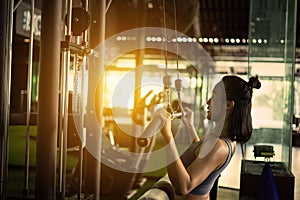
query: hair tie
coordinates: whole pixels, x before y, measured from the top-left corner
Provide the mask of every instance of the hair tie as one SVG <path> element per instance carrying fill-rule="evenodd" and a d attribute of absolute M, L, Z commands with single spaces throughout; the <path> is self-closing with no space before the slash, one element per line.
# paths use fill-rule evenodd
<path fill-rule="evenodd" d="M 253 88 L 258 89 L 261 87 L 261 83 L 258 79 L 258 78 L 257 74 L 255 77 L 250 77 L 249 81 L 247 83 L 248 88 L 252 90 Z"/>

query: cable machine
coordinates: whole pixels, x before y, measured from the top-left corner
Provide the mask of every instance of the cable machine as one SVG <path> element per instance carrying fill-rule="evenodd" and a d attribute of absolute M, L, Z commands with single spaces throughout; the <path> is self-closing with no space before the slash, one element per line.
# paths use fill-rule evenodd
<path fill-rule="evenodd" d="M 77 179 L 79 184 L 76 188 L 77 199 L 92 197 L 97 200 L 100 199 L 100 163 L 95 167 L 93 175 L 95 178 L 95 189 L 92 194 L 85 194 L 82 190 L 84 185 L 86 190 L 88 183 L 86 172 L 84 171 L 83 155 L 85 146 L 89 139 L 86 135 L 91 135 L 92 132 L 86 128 L 84 121 L 87 116 L 89 108 L 85 108 L 87 102 L 82 100 L 77 91 L 84 91 L 87 86 L 85 81 L 88 67 L 87 56 L 91 54 L 89 47 L 89 34 L 88 29 L 90 22 L 88 11 L 91 9 L 88 0 L 81 2 L 83 6 L 74 8 L 72 0 L 67 0 L 64 2 L 59 2 L 49 3 L 48 7 L 44 6 L 43 13 L 46 16 L 52 16 L 47 12 L 50 10 L 54 13 L 63 11 L 63 15 L 61 19 L 65 24 L 63 41 L 60 41 L 60 71 L 58 72 L 59 78 L 59 101 L 60 105 L 55 113 L 55 118 L 58 125 L 55 139 L 58 139 L 58 144 L 51 139 L 50 141 L 51 145 L 50 153 L 54 151 L 58 148 L 58 159 L 57 180 L 50 180 L 45 177 L 49 176 L 43 173 L 44 164 L 49 160 L 45 160 L 48 156 L 43 156 L 47 153 L 42 149 L 48 146 L 45 135 L 47 131 L 43 131 L 47 126 L 47 120 L 44 116 L 47 107 L 44 103 L 48 100 L 42 99 L 38 99 L 42 109 L 43 118 L 39 116 L 38 132 L 37 145 L 37 162 L 36 185 L 36 197 L 42 199 L 54 199 L 54 196 L 59 199 L 66 199 L 67 175 L 67 155 L 71 148 L 78 152 L 79 164 L 79 170 Z M 97 21 L 100 25 L 99 29 L 101 29 L 100 40 L 104 40 L 105 24 L 105 1 L 100 1 L 99 5 L 101 14 L 101 20 Z M 69 84 L 70 70 L 74 70 L 75 83 L 73 96 L 69 90 Z M 45 92 L 46 81 L 44 70 L 42 74 L 44 79 L 40 83 L 40 94 L 47 96 Z M 74 142 L 73 134 L 81 134 L 79 139 L 86 138 L 86 140 L 79 140 L 78 135 Z M 42 64 L 47 65 L 45 61 L 46 56 L 42 52 Z M 42 28 L 47 26 L 46 22 L 51 24 L 54 20 L 44 21 Z M 52 189 L 57 181 L 57 191 Z M 74 119 L 80 120 L 76 124 L 77 126 L 74 125 Z M 41 46 L 42 50 L 47 50 L 46 46 Z M 55 159 L 50 161 L 51 165 L 56 162 Z M 66 8 L 61 9 L 61 4 L 65 5 Z M 55 172 L 56 166 L 47 166 L 53 168 Z M 46 34 L 43 39 L 51 36 Z M 102 59 L 104 55 L 97 55 Z M 49 156 L 49 158 L 54 158 L 57 156 Z M 51 178 L 56 178 L 55 173 Z M 46 17 L 41 19 L 49 20 Z M 52 149 L 54 143 L 56 147 Z M 52 168 L 50 173 L 48 174 L 52 175 Z M 101 149 L 100 144 L 97 148 Z M 47 41 L 43 42 L 48 45 Z M 52 37 L 49 41 L 53 41 Z M 93 93 L 95 91 L 87 91 Z M 56 103 L 58 101 L 52 100 Z M 52 115 L 54 113 L 48 112 Z M 55 11 L 50 9 L 56 9 Z"/>
<path fill-rule="evenodd" d="M 82 7 L 74 7 L 72 0 L 66 0 L 62 3 L 57 1 L 50 3 L 45 1 L 44 14 L 52 18 L 44 18 L 48 24 L 42 24 L 45 31 L 49 22 L 52 28 L 59 21 L 53 13 L 63 10 L 63 16 L 59 17 L 65 24 L 63 41 L 59 41 L 60 47 L 60 68 L 56 69 L 57 54 L 53 51 L 48 54 L 48 47 L 52 47 L 51 42 L 55 43 L 55 50 L 58 45 L 57 37 L 61 39 L 57 29 L 53 31 L 54 38 L 50 33 L 44 34 L 42 50 L 42 64 L 48 67 L 41 72 L 43 79 L 41 83 L 39 102 L 41 106 L 39 117 L 37 145 L 36 198 L 52 198 L 65 199 L 67 190 L 67 164 L 68 152 L 74 149 L 78 156 L 78 163 L 72 175 L 76 180 L 74 186 L 77 199 L 90 198 L 100 199 L 101 192 L 105 195 L 101 182 L 104 178 L 103 173 L 109 173 L 112 169 L 102 166 L 102 159 L 108 161 L 112 160 L 102 149 L 102 132 L 107 128 L 103 122 L 104 115 L 103 96 L 103 82 L 100 81 L 95 90 L 86 79 L 95 76 L 92 71 L 93 59 L 88 60 L 88 56 L 100 61 L 101 70 L 104 71 L 104 51 L 90 49 L 91 33 L 88 29 L 91 22 L 89 14 L 96 1 L 82 0 Z M 184 115 L 181 96 L 182 82 L 179 76 L 178 51 L 177 34 L 176 36 L 176 60 L 177 78 L 174 82 L 180 107 L 174 110 L 171 105 L 172 79 L 168 65 L 168 37 L 166 27 L 166 15 L 165 0 L 163 0 L 165 38 L 165 74 L 163 78 L 164 90 L 165 95 L 152 99 L 150 105 L 161 105 L 163 100 L 166 100 L 167 110 L 172 114 L 172 118 L 179 118 Z M 125 160 L 135 171 L 128 173 L 123 171 L 122 167 L 115 161 L 117 173 L 125 179 L 131 178 L 131 183 L 118 188 L 118 182 L 113 182 L 119 190 L 119 194 L 124 193 L 122 197 L 129 199 L 135 193 L 130 193 L 134 189 L 138 189 L 142 176 L 140 169 L 144 169 L 150 154 L 146 157 L 139 156 L 133 157 L 126 156 L 126 154 L 113 146 L 110 150 L 118 156 Z M 26 129 L 25 171 L 23 195 L 28 196 L 29 154 L 29 129 L 31 97 L 31 68 L 28 68 L 28 91 Z M 148 140 L 147 132 L 156 120 L 154 117 L 149 126 L 144 129 L 143 136 L 136 141 L 139 146 L 137 153 L 148 153 L 153 149 L 155 142 L 154 138 Z M 98 5 L 100 9 L 99 25 L 100 41 L 105 41 L 105 15 L 112 1 L 104 1 L 100 0 Z M 101 130 L 94 130 L 87 125 L 95 110 Z M 93 160 L 93 155 L 89 154 L 87 147 L 91 143 L 97 147 L 97 158 Z M 69 90 L 69 78 L 72 71 L 74 75 L 74 89 L 72 94 Z M 176 5 L 174 0 L 174 8 L 175 32 L 177 33 Z M 140 103 L 150 96 L 150 92 L 143 97 L 137 98 Z M 54 88 L 56 81 L 55 73 L 58 74 L 59 89 Z M 73 139 L 73 133 L 78 134 L 75 144 L 71 144 Z M 32 65 L 32 49 L 29 55 L 29 65 Z M 34 12 L 34 0 L 32 0 L 31 16 Z M 54 70 L 49 69 L 49 63 L 55 66 Z M 56 169 L 56 155 L 59 161 Z M 106 194 L 113 192 L 110 187 Z M 33 42 L 33 35 L 31 29 L 31 42 Z M 145 108 L 150 110 L 150 106 L 145 104 Z M 96 95 L 98 104 L 94 105 Z M 93 170 L 89 170 L 87 166 L 92 166 Z M 149 119 L 144 118 L 143 124 Z M 43 174 L 46 168 L 48 174 Z M 51 75 L 48 79 L 47 72 Z M 61 4 L 65 7 L 61 10 Z M 100 139 L 95 142 L 94 138 Z M 56 92 L 59 97 L 56 99 Z M 92 137 L 98 134 L 101 136 Z M 142 75 L 137 73 L 136 76 Z M 53 189 L 57 184 L 57 188 Z"/>
<path fill-rule="evenodd" d="M 59 172 L 58 193 L 60 198 L 64 200 L 66 193 L 66 164 L 68 148 L 68 140 L 71 135 L 70 134 L 69 128 L 75 128 L 75 134 L 79 134 L 80 140 L 77 144 L 78 154 L 78 172 L 76 180 L 78 180 L 76 187 L 77 199 L 81 199 L 83 194 L 85 199 L 89 196 L 87 192 L 90 183 L 95 189 L 91 189 L 95 199 L 100 199 L 100 192 L 98 188 L 100 188 L 100 162 L 88 163 L 87 158 L 84 165 L 83 158 L 88 156 L 88 154 L 84 155 L 84 150 L 89 138 L 87 135 L 100 133 L 92 133 L 86 126 L 84 122 L 88 115 L 89 107 L 85 108 L 89 100 L 84 98 L 85 95 L 90 96 L 92 95 L 83 94 L 87 87 L 86 77 L 91 76 L 87 72 L 89 66 L 87 60 L 87 56 L 91 54 L 91 50 L 89 48 L 89 37 L 91 37 L 88 31 L 88 28 L 90 24 L 90 17 L 88 13 L 90 6 L 89 1 L 85 0 L 83 3 L 83 7 L 72 7 L 72 0 L 69 0 L 67 4 L 68 6 L 67 13 L 65 17 L 66 27 L 65 34 L 65 39 L 62 43 L 61 78 L 61 90 L 60 101 L 61 103 L 59 119 L 60 123 L 59 130 Z M 100 40 L 104 40 L 105 24 L 105 1 L 100 1 L 100 6 L 101 20 L 98 21 L 101 29 Z M 68 83 L 69 73 L 71 62 L 72 61 L 74 76 L 74 92 L 70 95 Z M 96 164 L 90 175 L 85 166 L 90 165 L 91 164 Z M 89 88 L 87 93 L 94 93 Z M 99 141 L 99 153 L 101 148 L 101 144 Z M 95 184 L 91 184 L 91 176 L 93 176 L 92 180 Z M 85 185 L 85 190 L 83 193 L 83 185 Z M 102 112 L 101 107 L 98 113 Z M 103 58 L 103 55 L 97 55 L 99 56 Z M 101 119 L 102 115 L 101 113 L 99 117 Z M 68 108 L 72 105 L 72 109 Z M 69 97 L 72 97 L 70 102 Z M 74 123 L 76 120 L 76 126 Z"/>

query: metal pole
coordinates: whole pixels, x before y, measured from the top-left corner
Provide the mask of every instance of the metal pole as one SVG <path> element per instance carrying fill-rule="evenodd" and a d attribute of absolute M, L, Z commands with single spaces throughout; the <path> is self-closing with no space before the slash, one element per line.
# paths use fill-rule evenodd
<path fill-rule="evenodd" d="M 37 134 L 36 153 L 36 170 L 35 193 L 35 199 L 47 200 L 51 200 L 55 199 L 56 161 L 57 139 L 57 130 L 58 122 L 57 118 L 58 104 L 59 80 L 60 54 L 61 28 L 61 8 L 62 4 L 60 0 L 54 0 L 50 1 L 44 0 L 42 3 L 42 15 L 41 32 L 40 55 L 39 94 Z"/>
<path fill-rule="evenodd" d="M 28 65 L 27 84 L 27 101 L 26 120 L 26 138 L 25 157 L 25 167 L 24 184 L 23 195 L 26 196 L 28 195 L 28 191 L 29 173 L 29 165 L 30 143 L 30 122 L 31 102 L 31 97 L 32 77 L 32 73 L 33 53 L 33 39 L 34 41 L 33 35 L 34 31 L 33 30 L 34 24 L 33 26 L 34 18 L 34 11 L 35 1 L 31 0 L 31 10 L 30 29 L 30 41 L 29 46 Z"/>
<path fill-rule="evenodd" d="M 84 123 L 85 109 L 84 110 L 86 103 L 84 100 L 85 80 L 85 72 L 87 65 L 87 56 L 83 54 L 83 59 L 81 67 L 81 104 L 79 105 L 80 121 L 81 125 L 80 126 L 84 138 L 79 145 L 79 165 L 78 184 L 78 190 L 77 199 L 80 200 L 81 198 L 83 178 L 83 149 L 85 146 L 85 141 L 84 139 L 86 138 L 85 133 Z M 85 48 L 89 45 L 87 43 L 88 39 L 88 32 L 86 29 L 83 34 L 83 39 L 82 44 Z M 85 9 L 88 13 L 89 4 L 89 0 L 85 0 Z M 76 61 L 78 61 L 78 54 L 76 57 Z M 76 72 L 79 74 L 79 70 L 78 73 L 75 67 L 75 74 Z M 73 99 L 73 104 L 74 102 L 74 97 Z M 74 66 L 77 66 L 78 62 L 77 64 Z"/>
<path fill-rule="evenodd" d="M 104 42 L 105 38 L 106 24 L 106 1 L 100 1 L 100 20 L 101 18 L 100 25 L 100 42 Z M 99 113 L 99 118 L 102 122 L 103 116 L 104 99 L 103 96 L 103 81 L 98 92 L 100 93 L 100 101 L 98 113 Z M 100 157 L 100 161 L 98 162 L 97 187 L 95 188 L 101 188 L 100 182 L 101 174 L 101 151 L 102 145 L 101 147 L 102 141 L 102 134 L 100 137 L 100 144 L 99 149 Z M 101 68 L 104 72 L 104 51 L 102 51 L 102 52 L 100 55 Z M 95 198 L 96 200 L 100 200 L 100 189 L 98 189 L 97 191 L 96 189 L 96 194 Z M 103 124 L 104 123 L 100 124 L 103 125 Z M 101 129 L 102 131 L 102 126 Z"/>
<path fill-rule="evenodd" d="M 68 124 L 68 120 L 69 100 L 69 96 L 68 83 L 70 64 L 70 49 L 66 49 L 68 50 L 64 53 L 64 59 L 66 63 L 65 68 L 65 74 L 64 78 L 65 80 L 64 91 L 62 91 L 64 96 L 64 102 L 63 122 L 63 168 L 62 181 L 63 179 L 62 186 L 62 199 L 66 198 L 65 197 L 66 177 L 66 173 L 67 153 L 67 142 Z M 67 19 L 68 21 L 66 29 L 66 35 L 65 39 L 67 42 L 71 42 L 71 37 L 72 31 L 71 33 L 72 11 L 72 0 L 69 0 L 68 9 Z"/>
<path fill-rule="evenodd" d="M 0 141 L 1 145 L 0 152 L 1 159 L 0 170 L 0 185 L 0 199 L 6 199 L 6 188 L 8 160 L 8 145 L 8 137 L 9 115 L 10 106 L 11 74 L 12 52 L 13 25 L 13 14 L 14 0 L 0 2 L 0 11 L 1 15 L 0 20 L 0 27 L 2 31 L 0 33 L 0 77 L 1 82 L 0 85 L 0 95 L 1 93 L 0 102 L 0 132 L 3 134 L 0 134 Z"/>
<path fill-rule="evenodd" d="M 61 102 L 64 104 L 63 119 L 63 143 L 62 149 L 63 153 L 62 166 L 62 198 L 63 200 L 65 196 L 66 178 L 66 172 L 67 152 L 67 142 L 68 122 L 68 104 L 69 100 L 68 81 L 69 72 L 70 60 L 70 51 L 66 51 L 68 52 L 64 52 L 64 56 L 66 60 L 65 71 L 65 83 L 64 90 L 62 95 L 64 95 L 64 102 Z"/>
<path fill-rule="evenodd" d="M 63 93 L 65 84 L 64 83 L 65 66 L 64 53 L 65 52 L 61 53 L 62 61 L 61 59 L 60 76 L 60 92 L 59 99 L 60 97 L 59 116 L 59 128 L 58 133 L 59 143 L 59 147 L 58 172 L 58 193 L 61 194 L 62 192 L 62 187 L 63 161 L 63 120 L 64 104 L 63 102 L 65 101 Z"/>
<path fill-rule="evenodd" d="M 105 38 L 106 22 L 106 11 L 105 13 L 106 7 L 106 1 L 100 1 L 100 22 L 100 42 L 104 42 Z M 99 144 L 99 149 L 98 151 L 100 155 L 99 157 L 99 161 L 97 162 L 96 169 L 96 187 L 95 200 L 100 200 L 100 192 L 101 184 L 100 186 L 101 170 L 101 152 L 102 136 L 101 134 Z M 104 105 L 103 100 L 104 102 L 103 95 L 103 83 L 102 81 L 100 86 L 98 90 L 97 88 L 96 95 L 97 93 L 100 98 L 99 101 L 100 102 L 97 107 L 99 107 L 95 109 L 98 110 L 98 120 L 102 121 L 103 117 L 103 107 Z M 101 70 L 105 71 L 104 70 L 104 51 L 102 51 L 102 53 L 98 56 L 100 56 Z M 102 122 L 101 125 L 103 125 Z M 102 126 L 101 129 L 102 131 Z"/>
<path fill-rule="evenodd" d="M 102 136 L 101 134 L 97 145 L 99 154 L 94 157 L 92 155 L 89 151 L 86 152 L 85 156 L 85 179 L 84 177 L 85 183 L 85 188 L 93 192 L 95 196 L 95 200 L 100 200 L 100 192 L 101 184 L 100 186 L 101 166 L 101 145 L 102 141 L 101 140 Z M 92 17 L 94 13 L 98 18 L 94 19 L 99 25 L 95 26 L 95 28 L 90 27 L 89 32 L 89 46 L 97 46 L 97 45 L 105 40 L 105 17 L 106 1 L 99 0 L 97 1 L 90 1 L 89 5 L 89 9 Z M 98 82 L 97 91 L 91 91 L 88 88 L 88 96 L 95 96 L 97 104 L 95 108 L 97 114 L 98 120 L 102 120 L 103 110 L 103 84 Z M 102 51 L 99 56 L 100 64 L 100 71 L 104 71 L 104 51 Z M 93 138 L 89 135 L 91 131 L 87 126 L 87 131 L 86 146 L 89 146 L 89 143 L 94 143 Z M 88 106 L 94 106 L 95 105 L 90 105 L 90 101 L 95 101 L 88 98 Z M 87 116 L 89 113 L 91 108 L 89 107 L 87 109 Z M 89 69 L 89 77 L 95 75 L 90 73 Z M 92 168 L 94 170 L 88 170 Z"/>
<path fill-rule="evenodd" d="M 66 173 L 67 151 L 67 143 L 68 121 L 68 115 L 69 99 L 68 82 L 70 62 L 70 49 L 68 48 L 63 51 L 62 55 L 61 78 L 60 101 L 60 143 L 59 176 L 59 189 L 60 199 L 65 199 L 66 177 Z M 67 25 L 65 31 L 65 42 L 70 43 L 71 39 L 71 32 L 72 10 L 72 0 L 68 0 L 67 9 Z"/>
<path fill-rule="evenodd" d="M 58 136 L 58 146 L 59 150 L 58 165 L 58 195 L 61 195 L 62 191 L 62 182 L 63 166 L 62 168 L 63 162 L 63 153 L 62 149 L 63 143 L 63 116 L 64 104 L 61 102 L 64 102 L 64 95 L 62 95 L 62 91 L 64 91 L 63 86 L 64 88 L 64 73 L 65 65 L 63 52 L 61 52 L 61 56 L 60 71 L 60 87 L 59 92 L 60 90 L 59 100 L 60 104 L 59 109 L 59 114 L 58 121 L 59 119 Z M 64 17 L 68 10 L 67 11 L 68 1 L 70 0 L 66 0 L 62 1 L 62 11 L 61 20 L 64 21 Z"/>
<path fill-rule="evenodd" d="M 16 4 L 13 11 L 15 11 L 21 4 L 23 0 L 19 0 Z"/>

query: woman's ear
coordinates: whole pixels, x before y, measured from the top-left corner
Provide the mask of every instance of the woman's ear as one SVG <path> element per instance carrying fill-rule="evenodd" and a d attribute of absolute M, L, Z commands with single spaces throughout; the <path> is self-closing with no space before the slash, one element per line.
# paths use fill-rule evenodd
<path fill-rule="evenodd" d="M 229 100 L 228 102 L 227 100 L 227 108 L 225 109 L 229 110 L 233 108 L 235 103 L 233 100 Z"/>

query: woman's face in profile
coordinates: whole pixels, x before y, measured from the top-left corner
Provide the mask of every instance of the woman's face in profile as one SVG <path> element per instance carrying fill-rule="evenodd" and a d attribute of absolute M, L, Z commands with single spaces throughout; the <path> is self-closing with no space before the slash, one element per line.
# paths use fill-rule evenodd
<path fill-rule="evenodd" d="M 221 120 L 225 120 L 226 110 L 226 97 L 224 85 L 222 83 L 224 82 L 219 82 L 213 89 L 211 98 L 207 101 L 207 109 L 208 111 L 207 115 L 207 119 L 212 120 L 216 122 L 220 122 Z"/>

